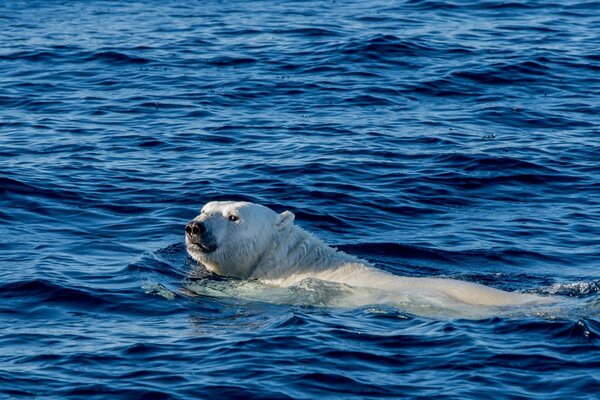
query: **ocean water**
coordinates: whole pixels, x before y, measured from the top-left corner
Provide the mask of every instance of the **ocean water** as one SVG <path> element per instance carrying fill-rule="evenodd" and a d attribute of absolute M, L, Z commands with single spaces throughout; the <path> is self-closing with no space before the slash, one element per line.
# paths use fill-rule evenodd
<path fill-rule="evenodd" d="M 578 0 L 390 1 L 64 1 L 8 1 L 0 3 L 0 398 L 81 399 L 289 399 L 412 398 L 465 399 L 599 399 L 600 385 L 600 2 Z M 520 309 L 517 313 L 495 312 L 475 318 L 376 304 L 340 302 L 348 289 L 313 281 L 286 291 L 270 291 L 255 283 L 208 275 L 185 253 L 184 226 L 208 200 L 247 200 L 296 213 L 296 223 L 329 243 L 397 275 L 457 278 L 512 291 L 564 296 L 561 306 L 550 310 Z"/>

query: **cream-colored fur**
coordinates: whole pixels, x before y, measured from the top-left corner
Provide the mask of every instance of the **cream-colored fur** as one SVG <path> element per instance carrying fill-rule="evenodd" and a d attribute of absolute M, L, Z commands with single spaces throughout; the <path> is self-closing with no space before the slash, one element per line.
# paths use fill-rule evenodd
<path fill-rule="evenodd" d="M 364 261 L 329 246 L 313 235 L 293 224 L 294 214 L 288 211 L 278 214 L 266 207 L 246 202 L 210 202 L 203 207 L 201 214 L 193 220 L 206 226 L 206 231 L 200 239 L 186 234 L 186 244 L 189 254 L 197 261 L 216 274 L 247 279 L 256 279 L 271 286 L 288 287 L 308 278 L 340 283 L 355 287 L 372 288 L 387 292 L 392 292 L 435 304 L 450 302 L 484 306 L 504 306 L 549 303 L 551 299 L 533 295 L 508 292 L 470 282 L 439 278 L 417 278 L 396 276 L 376 268 Z M 208 247 L 213 251 L 204 251 Z"/>

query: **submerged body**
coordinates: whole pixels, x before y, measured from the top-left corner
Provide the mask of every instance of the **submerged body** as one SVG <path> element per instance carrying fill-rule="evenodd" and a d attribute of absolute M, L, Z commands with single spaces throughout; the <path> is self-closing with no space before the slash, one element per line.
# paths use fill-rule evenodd
<path fill-rule="evenodd" d="M 441 278 L 418 278 L 397 276 L 378 269 L 366 262 L 327 245 L 315 236 L 293 224 L 294 214 L 288 211 L 278 214 L 266 207 L 246 202 L 211 202 L 204 206 L 200 215 L 186 226 L 186 246 L 189 254 L 210 271 L 220 275 L 256 280 L 271 286 L 284 287 L 295 285 L 307 279 L 317 279 L 355 287 L 376 289 L 388 294 L 393 293 L 403 297 L 407 301 L 417 301 L 434 305 L 454 303 L 478 306 L 509 306 L 551 303 L 552 299 L 535 295 L 509 292 L 470 282 Z"/>

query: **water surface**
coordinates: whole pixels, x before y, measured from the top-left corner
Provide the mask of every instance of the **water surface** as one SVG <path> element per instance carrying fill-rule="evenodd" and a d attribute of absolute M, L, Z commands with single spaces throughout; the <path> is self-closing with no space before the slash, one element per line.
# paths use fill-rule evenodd
<path fill-rule="evenodd" d="M 600 135 L 600 26 L 598 1 L 430 1 L 188 2 L 147 0 L 136 2 L 93 1 L 3 2 L 0 8 L 0 396 L 4 398 L 85 399 L 292 398 L 596 398 L 600 390 Z M 333 245 L 399 275 L 464 279 L 511 291 L 564 295 L 568 306 L 549 312 L 526 311 L 471 319 L 372 304 L 358 307 L 339 306 L 339 288 L 309 285 L 269 298 L 260 291 L 241 293 L 248 283 L 201 274 L 190 279 L 194 264 L 183 247 L 183 228 L 205 202 L 218 199 L 248 200 L 295 213 L 297 223 Z"/>

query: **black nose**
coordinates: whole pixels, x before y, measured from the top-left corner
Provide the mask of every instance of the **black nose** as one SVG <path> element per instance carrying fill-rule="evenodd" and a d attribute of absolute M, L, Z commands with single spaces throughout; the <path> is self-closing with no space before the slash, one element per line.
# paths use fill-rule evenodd
<path fill-rule="evenodd" d="M 188 235 L 202 235 L 206 230 L 205 226 L 201 223 L 203 222 L 196 221 L 192 221 L 186 225 L 185 230 Z"/>

